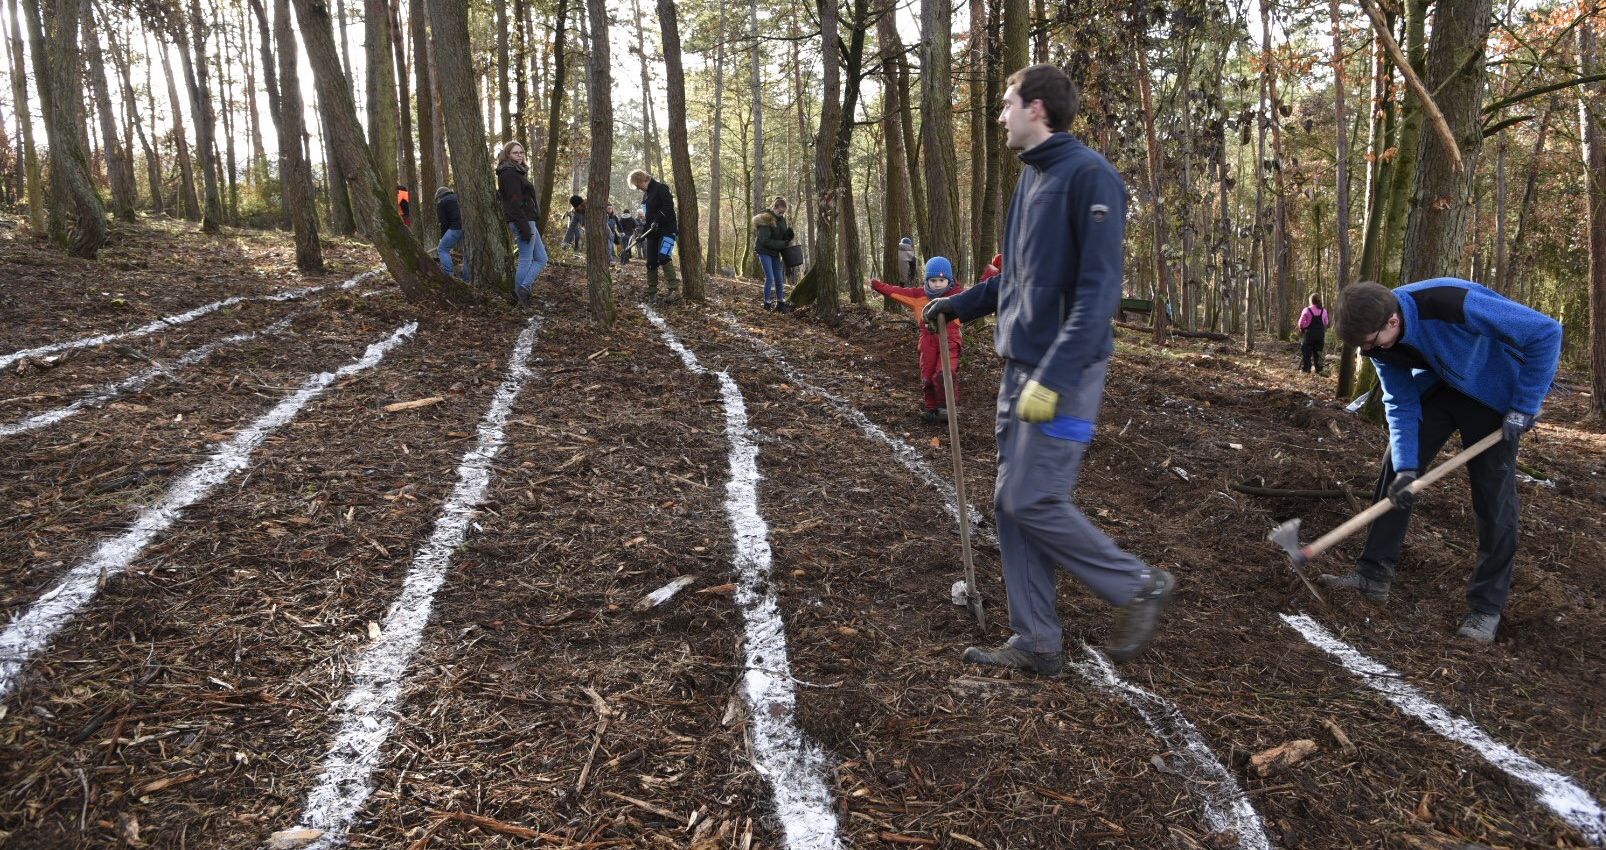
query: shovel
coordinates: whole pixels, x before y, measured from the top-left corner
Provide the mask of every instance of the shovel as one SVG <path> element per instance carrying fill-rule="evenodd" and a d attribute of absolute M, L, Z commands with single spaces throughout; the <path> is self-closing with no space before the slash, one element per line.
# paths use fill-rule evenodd
<path fill-rule="evenodd" d="M 985 629 L 985 619 L 980 595 L 976 583 L 970 536 L 970 510 L 966 492 L 952 370 L 948 349 L 948 320 L 946 315 L 939 315 L 938 322 L 939 357 L 941 364 L 950 440 L 954 466 L 954 477 L 959 513 L 959 520 L 966 588 L 965 593 L 967 606 L 976 619 L 979 627 Z"/>
<path fill-rule="evenodd" d="M 1300 546 L 1298 536 L 1301 521 L 1298 517 L 1281 524 L 1272 530 L 1267 539 L 1281 546 L 1291 558 L 1291 567 L 1318 601 L 1323 600 L 1301 568 L 1342 541 L 1395 507 L 1386 497 L 1308 545 Z M 1504 439 L 1503 430 L 1498 429 L 1416 480 L 1407 488 L 1410 493 L 1418 493 L 1450 472 L 1464 465 L 1478 455 Z"/>

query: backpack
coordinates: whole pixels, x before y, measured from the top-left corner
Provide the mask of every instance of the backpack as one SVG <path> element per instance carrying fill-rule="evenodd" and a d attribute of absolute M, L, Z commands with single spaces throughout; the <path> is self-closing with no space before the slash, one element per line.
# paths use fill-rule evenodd
<path fill-rule="evenodd" d="M 1324 309 L 1320 311 L 1313 311 L 1311 314 L 1311 320 L 1305 331 L 1308 337 L 1320 337 L 1324 335 L 1326 327 L 1324 319 L 1326 314 Z"/>

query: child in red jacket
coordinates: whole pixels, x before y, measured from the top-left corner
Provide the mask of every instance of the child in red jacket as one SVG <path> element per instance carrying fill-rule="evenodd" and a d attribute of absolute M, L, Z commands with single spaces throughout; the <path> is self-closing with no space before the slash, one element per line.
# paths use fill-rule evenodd
<path fill-rule="evenodd" d="M 927 422 L 934 422 L 947 415 L 938 338 L 919 318 L 925 305 L 930 299 L 957 295 L 963 289 L 954 279 L 950 260 L 940 256 L 929 259 L 925 267 L 925 282 L 923 287 L 897 287 L 875 279 L 871 280 L 872 289 L 909 307 L 914 311 L 919 329 L 920 378 L 924 397 L 922 418 Z M 958 394 L 957 376 L 961 351 L 960 323 L 953 321 L 948 324 L 947 353 L 955 378 L 955 401 Z"/>

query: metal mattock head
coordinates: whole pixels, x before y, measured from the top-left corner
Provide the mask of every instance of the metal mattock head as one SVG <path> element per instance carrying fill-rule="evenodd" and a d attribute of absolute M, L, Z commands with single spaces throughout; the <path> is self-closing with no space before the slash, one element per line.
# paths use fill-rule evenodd
<path fill-rule="evenodd" d="M 1302 519 L 1294 518 L 1275 527 L 1268 535 L 1267 539 L 1277 544 L 1284 549 L 1296 565 L 1302 565 L 1308 561 L 1299 542 L 1299 531 Z"/>

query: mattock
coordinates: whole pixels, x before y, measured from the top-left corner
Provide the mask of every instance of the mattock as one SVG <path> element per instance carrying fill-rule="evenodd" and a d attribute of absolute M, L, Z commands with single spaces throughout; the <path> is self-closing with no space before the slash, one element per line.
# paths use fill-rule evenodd
<path fill-rule="evenodd" d="M 1309 545 L 1301 546 L 1298 539 L 1301 520 L 1296 517 L 1275 527 L 1269 534 L 1267 539 L 1281 546 L 1290 557 L 1292 569 L 1318 601 L 1324 601 L 1301 568 L 1359 530 L 1365 527 L 1395 507 L 1389 499 L 1385 498 L 1359 513 Z M 1411 483 L 1407 489 L 1413 494 L 1418 493 L 1450 472 L 1464 465 L 1476 456 L 1504 439 L 1503 431 L 1499 428 Z"/>
<path fill-rule="evenodd" d="M 954 474 L 966 586 L 966 604 L 976 619 L 980 628 L 985 629 L 985 619 L 982 602 L 976 582 L 970 537 L 970 510 L 966 492 L 953 376 L 948 347 L 948 320 L 946 315 L 939 315 L 937 324 L 939 348 L 938 356 L 941 363 Z"/>

